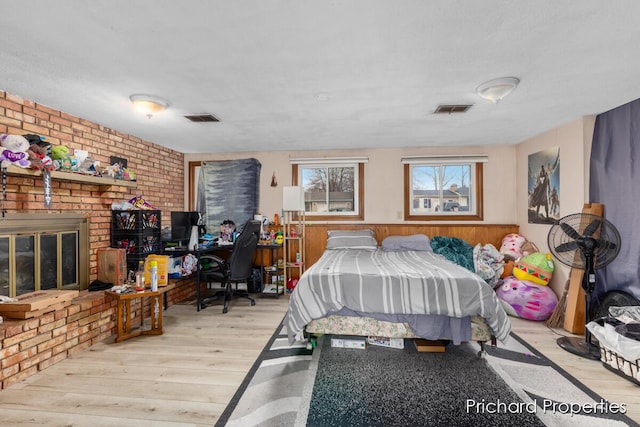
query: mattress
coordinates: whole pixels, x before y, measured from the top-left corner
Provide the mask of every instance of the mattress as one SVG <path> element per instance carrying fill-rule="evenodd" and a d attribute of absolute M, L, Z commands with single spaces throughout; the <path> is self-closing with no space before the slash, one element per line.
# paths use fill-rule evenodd
<path fill-rule="evenodd" d="M 286 321 L 290 342 L 300 339 L 307 324 L 314 320 L 338 313 L 345 308 L 363 315 L 369 313 L 379 315 L 434 315 L 460 319 L 477 315 L 483 318 L 493 336 L 504 341 L 510 332 L 510 322 L 492 287 L 474 273 L 449 261 L 444 257 L 428 251 L 409 251 L 389 252 L 381 250 L 338 249 L 325 251 L 319 260 L 304 272 L 290 298 Z"/>

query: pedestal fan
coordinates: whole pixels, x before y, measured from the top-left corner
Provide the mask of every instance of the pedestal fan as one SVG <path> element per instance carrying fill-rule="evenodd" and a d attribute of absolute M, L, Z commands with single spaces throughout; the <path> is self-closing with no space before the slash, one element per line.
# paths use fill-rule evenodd
<path fill-rule="evenodd" d="M 547 241 L 551 252 L 556 259 L 569 267 L 583 269 L 582 287 L 585 292 L 587 317 L 592 312 L 591 308 L 592 296 L 596 286 L 596 277 L 595 270 L 604 267 L 614 260 L 620 249 L 620 235 L 616 228 L 607 220 L 598 216 L 584 213 L 567 215 L 560 219 L 558 223 L 552 226 L 548 234 Z M 600 358 L 599 347 L 591 343 L 591 335 L 586 327 L 584 339 L 573 337 L 562 337 L 557 340 L 558 346 L 574 354 L 596 360 Z"/>

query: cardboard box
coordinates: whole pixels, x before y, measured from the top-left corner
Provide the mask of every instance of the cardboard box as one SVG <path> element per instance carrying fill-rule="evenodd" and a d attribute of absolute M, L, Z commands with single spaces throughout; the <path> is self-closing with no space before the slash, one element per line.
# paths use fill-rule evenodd
<path fill-rule="evenodd" d="M 373 345 L 392 348 L 399 349 L 404 349 L 404 338 L 392 338 L 384 337 L 370 336 L 366 338 L 368 344 Z"/>
<path fill-rule="evenodd" d="M 105 248 L 97 250 L 97 279 L 103 282 L 115 285 L 121 285 L 127 282 L 127 274 L 126 253 L 125 249 L 115 248 Z"/>
<path fill-rule="evenodd" d="M 331 337 L 331 347 L 341 348 L 366 349 L 366 345 L 367 343 L 365 337 L 349 336 L 350 337 L 336 336 Z"/>

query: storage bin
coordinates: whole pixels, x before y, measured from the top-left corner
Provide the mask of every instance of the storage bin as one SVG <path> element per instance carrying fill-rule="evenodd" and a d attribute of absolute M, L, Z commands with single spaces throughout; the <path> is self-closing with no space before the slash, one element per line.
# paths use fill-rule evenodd
<path fill-rule="evenodd" d="M 606 317 L 590 322 L 586 326 L 596 339 L 597 338 L 600 350 L 600 360 L 604 367 L 609 370 L 636 384 L 640 385 L 640 341 L 626 337 L 616 332 L 616 327 L 623 323 L 612 317 Z"/>

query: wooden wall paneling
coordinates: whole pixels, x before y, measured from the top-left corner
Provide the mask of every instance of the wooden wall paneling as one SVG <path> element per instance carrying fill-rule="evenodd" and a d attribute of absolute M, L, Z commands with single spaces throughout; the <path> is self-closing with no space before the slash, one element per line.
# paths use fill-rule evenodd
<path fill-rule="evenodd" d="M 506 234 L 519 232 L 519 226 L 511 224 L 409 224 L 404 223 L 400 224 L 306 224 L 306 230 L 305 251 L 307 268 L 318 260 L 326 248 L 327 232 L 331 230 L 354 230 L 369 229 L 373 230 L 376 239 L 380 245 L 384 238 L 391 235 L 401 235 L 424 234 L 431 238 L 436 236 L 459 237 L 474 246 L 478 243 L 484 244 L 491 243 L 499 250 L 503 238 Z"/>

